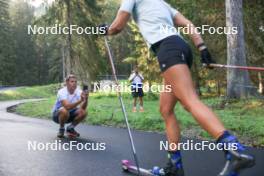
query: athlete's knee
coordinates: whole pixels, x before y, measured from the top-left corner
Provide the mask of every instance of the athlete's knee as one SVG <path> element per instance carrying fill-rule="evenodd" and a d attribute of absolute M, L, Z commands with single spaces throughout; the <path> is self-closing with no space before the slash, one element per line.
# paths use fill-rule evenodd
<path fill-rule="evenodd" d="M 174 108 L 169 107 L 167 106 L 161 105 L 160 108 L 160 112 L 162 116 L 164 119 L 165 120 L 169 118 L 170 117 L 172 117 L 170 116 L 174 114 Z"/>

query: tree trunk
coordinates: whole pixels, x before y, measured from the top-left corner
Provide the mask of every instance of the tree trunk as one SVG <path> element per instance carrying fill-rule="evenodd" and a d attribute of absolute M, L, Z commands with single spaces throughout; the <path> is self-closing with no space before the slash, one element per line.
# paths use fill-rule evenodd
<path fill-rule="evenodd" d="M 72 42 L 71 34 L 69 33 L 67 36 L 67 40 L 66 42 L 67 48 L 66 65 L 66 75 L 72 74 L 73 73 L 72 68 L 73 67 L 72 60 L 73 59 L 72 48 L 71 44 Z M 71 13 L 70 0 L 66 0 L 65 2 L 66 2 L 67 9 L 66 16 L 67 14 L 66 20 L 67 18 L 67 26 L 70 30 L 71 20 Z"/>
<path fill-rule="evenodd" d="M 66 66 L 65 52 L 64 46 L 62 44 L 61 48 L 62 62 L 62 78 L 63 78 L 62 82 L 64 82 L 66 77 L 66 72 L 67 74 L 66 69 L 65 64 Z"/>
<path fill-rule="evenodd" d="M 227 34 L 227 65 L 237 65 L 246 66 L 246 56 L 244 36 L 243 21 L 243 10 L 242 6 L 243 0 L 226 0 L 226 23 L 227 27 L 232 28 L 237 27 L 237 34 Z M 248 71 L 243 71 L 236 69 L 231 69 L 227 71 L 227 98 L 246 98 L 252 95 L 256 95 L 257 92 L 254 90 L 249 88 L 252 83 L 251 82 Z"/>

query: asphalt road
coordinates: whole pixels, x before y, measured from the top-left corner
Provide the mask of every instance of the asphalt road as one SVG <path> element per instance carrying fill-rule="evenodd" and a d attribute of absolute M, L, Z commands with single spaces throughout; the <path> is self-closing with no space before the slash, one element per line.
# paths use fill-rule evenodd
<path fill-rule="evenodd" d="M 122 172 L 121 163 L 121 159 L 132 159 L 131 150 L 126 130 L 114 128 L 83 125 L 78 126 L 77 129 L 81 134 L 82 138 L 75 141 L 68 139 L 64 139 L 60 141 L 56 138 L 58 126 L 50 120 L 37 119 L 24 117 L 6 112 L 6 107 L 16 104 L 21 101 L 14 101 L 12 102 L 0 102 L 0 176 L 74 176 L 124 176 L 129 175 Z M 183 151 L 183 160 L 186 173 L 186 176 L 216 176 L 223 166 L 224 159 L 222 151 L 207 151 Z M 161 134 L 145 132 L 133 131 L 137 151 L 141 166 L 145 168 L 150 168 L 155 165 L 164 166 L 166 161 L 166 151 L 159 149 L 160 145 L 160 141 L 165 141 L 165 136 Z M 241 176 L 264 176 L 264 149 L 250 149 L 251 152 L 256 155 L 257 161 L 257 165 L 253 168 L 241 174 Z M 80 148 L 86 145 L 88 149 L 94 148 L 91 150 L 77 150 L 77 147 L 73 147 L 72 150 L 60 150 L 54 151 L 56 145 L 50 146 L 57 141 L 61 146 L 64 144 L 77 144 Z M 39 146 L 35 152 L 32 147 L 34 143 Z M 43 145 L 48 145 L 47 150 L 43 150 Z M 31 148 L 28 147 L 31 141 Z M 99 150 L 105 148 L 105 150 Z"/>

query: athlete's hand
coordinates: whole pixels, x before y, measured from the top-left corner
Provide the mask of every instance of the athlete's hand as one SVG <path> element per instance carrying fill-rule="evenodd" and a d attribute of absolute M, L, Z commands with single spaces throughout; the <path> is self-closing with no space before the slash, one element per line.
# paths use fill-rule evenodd
<path fill-rule="evenodd" d="M 202 64 L 209 68 L 211 68 L 213 67 L 210 67 L 210 64 L 216 63 L 211 56 L 211 55 L 208 49 L 206 48 L 200 51 L 201 53 L 201 60 Z"/>
<path fill-rule="evenodd" d="M 84 91 L 83 91 L 81 95 L 81 100 L 85 102 L 88 100 L 88 93 Z"/>

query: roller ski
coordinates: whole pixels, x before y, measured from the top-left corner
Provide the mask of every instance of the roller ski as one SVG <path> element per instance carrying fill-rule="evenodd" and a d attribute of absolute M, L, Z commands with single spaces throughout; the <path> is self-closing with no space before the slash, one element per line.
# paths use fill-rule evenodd
<path fill-rule="evenodd" d="M 228 154 L 226 154 L 227 160 L 225 165 L 223 169 L 219 175 L 217 176 L 239 176 L 240 172 L 244 169 L 253 167 L 255 164 L 254 156 L 253 158 L 251 155 L 241 154 L 237 152 L 233 151 L 232 152 L 228 152 Z"/>
<path fill-rule="evenodd" d="M 255 160 L 254 156 L 250 155 L 246 153 L 246 149 L 243 145 L 238 142 L 237 138 L 233 136 L 226 132 L 227 137 L 224 138 L 219 140 L 218 143 L 227 144 L 236 144 L 237 148 L 237 150 L 225 150 L 225 154 L 226 162 L 224 167 L 218 176 L 239 176 L 242 170 L 253 167 L 255 164 Z"/>
<path fill-rule="evenodd" d="M 122 168 L 124 172 L 128 172 L 136 175 L 138 174 L 138 171 L 136 166 L 132 164 L 133 163 L 127 160 L 122 160 Z M 152 172 L 152 170 L 142 169 L 144 168 L 139 168 L 140 172 L 140 175 L 143 176 L 155 176 Z"/>
<path fill-rule="evenodd" d="M 165 168 L 161 168 L 157 166 L 153 167 L 153 169 L 149 169 L 139 168 L 141 176 L 184 176 L 184 172 L 182 168 L 181 169 L 177 169 L 169 162 L 167 166 Z M 132 164 L 133 163 L 127 160 L 122 160 L 122 168 L 124 172 L 128 172 L 137 175 L 138 173 L 138 171 L 136 166 Z"/>

